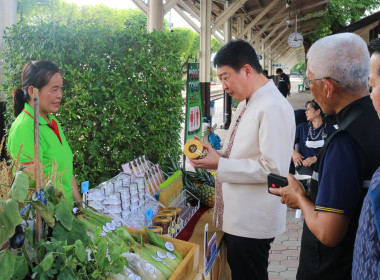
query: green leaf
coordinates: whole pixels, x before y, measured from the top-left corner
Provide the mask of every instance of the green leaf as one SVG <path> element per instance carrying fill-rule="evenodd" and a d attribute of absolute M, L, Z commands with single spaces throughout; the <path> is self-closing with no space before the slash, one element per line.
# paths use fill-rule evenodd
<path fill-rule="evenodd" d="M 88 245 L 90 240 L 87 234 L 87 231 L 85 225 L 77 219 L 73 219 L 73 226 L 71 231 L 68 230 L 59 222 L 56 224 L 53 230 L 53 237 L 58 240 L 61 241 L 66 241 L 67 245 L 71 245 L 75 244 L 76 241 L 79 240 L 86 246 Z"/>
<path fill-rule="evenodd" d="M 73 219 L 72 207 L 71 203 L 67 200 L 62 200 L 59 204 L 55 206 L 55 210 L 56 210 L 55 214 L 60 223 L 68 230 L 70 231 L 72 229 Z"/>
<path fill-rule="evenodd" d="M 95 259 L 102 270 L 105 270 L 109 265 L 108 259 L 106 255 L 107 251 L 107 243 L 106 239 L 102 238 L 98 244 L 97 251 L 96 256 L 95 254 Z"/>
<path fill-rule="evenodd" d="M 24 231 L 25 232 L 25 236 L 29 243 L 32 244 L 33 244 L 33 237 L 32 230 L 32 226 L 28 226 Z"/>
<path fill-rule="evenodd" d="M 99 270 L 100 269 L 96 269 L 93 273 L 89 275 L 91 278 L 92 279 L 99 279 L 101 274 Z"/>
<path fill-rule="evenodd" d="M 7 280 L 11 278 L 13 274 L 15 262 L 15 257 L 7 248 L 6 250 L 0 251 L 0 272 L 1 270 L 0 276 L 0 280 Z"/>
<path fill-rule="evenodd" d="M 44 258 L 39 265 L 42 269 L 45 272 L 49 270 L 52 266 L 54 261 L 54 256 L 52 252 L 51 252 L 47 254 L 46 254 Z"/>
<path fill-rule="evenodd" d="M 48 210 L 47 206 L 44 205 L 42 201 L 38 200 L 36 201 L 30 201 L 30 202 L 35 209 L 39 212 L 41 216 L 50 227 L 54 227 L 55 223 L 55 220 L 53 214 Z"/>
<path fill-rule="evenodd" d="M 118 246 L 121 246 L 113 243 L 114 242 L 109 242 L 108 244 L 110 260 L 113 261 L 117 260 L 120 256 L 122 252 L 122 248 Z"/>
<path fill-rule="evenodd" d="M 85 263 L 88 262 L 88 254 L 85 247 L 83 245 L 82 241 L 78 240 L 75 243 L 75 254 L 78 259 L 81 263 Z"/>
<path fill-rule="evenodd" d="M 14 273 L 12 279 L 17 280 L 21 280 L 25 278 L 28 272 L 28 265 L 26 260 L 25 257 L 21 256 L 17 256 L 16 259 L 14 267 Z"/>
<path fill-rule="evenodd" d="M 67 241 L 68 244 L 73 244 L 78 240 L 82 241 L 82 242 L 86 247 L 89 243 L 90 239 L 88 235 L 87 234 L 86 226 L 79 220 L 78 219 L 74 219 L 73 222 L 73 227 L 68 236 Z"/>
<path fill-rule="evenodd" d="M 75 280 L 77 279 L 72 271 L 66 268 L 60 272 L 57 279 L 60 280 Z"/>
<path fill-rule="evenodd" d="M 65 229 L 59 221 L 54 227 L 53 230 L 53 234 L 54 238 L 60 241 L 66 241 L 68 236 L 69 232 L 66 228 Z"/>
<path fill-rule="evenodd" d="M 25 172 L 21 171 L 17 171 L 15 175 L 13 183 L 10 191 L 9 194 L 12 198 L 19 202 L 23 202 L 26 198 L 28 193 L 29 185 L 29 180 L 28 176 Z"/>
<path fill-rule="evenodd" d="M 22 220 L 21 216 L 19 213 L 18 204 L 14 199 L 10 199 L 5 202 L 0 200 L 0 244 L 4 244 L 8 239 L 8 237 L 12 236 L 15 232 L 15 227 L 20 224 L 21 224 Z"/>
<path fill-rule="evenodd" d="M 72 271 L 66 268 L 62 270 L 59 274 L 57 280 L 75 280 L 77 279 Z"/>
<path fill-rule="evenodd" d="M 54 204 L 48 201 L 47 201 L 46 205 L 49 212 L 52 213 L 53 216 L 55 212 Z"/>

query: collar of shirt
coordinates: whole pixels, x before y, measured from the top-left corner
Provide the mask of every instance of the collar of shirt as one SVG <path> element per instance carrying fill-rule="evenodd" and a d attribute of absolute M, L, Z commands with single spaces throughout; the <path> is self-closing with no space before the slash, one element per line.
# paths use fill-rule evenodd
<path fill-rule="evenodd" d="M 49 124 L 42 116 L 39 116 L 39 124 L 42 125 L 47 125 L 51 128 L 58 138 L 62 146 L 62 140 L 59 131 L 57 121 L 55 121 L 53 117 L 49 114 L 47 115 L 50 122 Z M 34 118 L 34 109 L 27 103 L 25 103 L 23 111 L 31 117 Z"/>
<path fill-rule="evenodd" d="M 34 110 L 32 106 L 31 106 L 27 103 L 25 103 L 24 107 L 25 113 L 26 113 L 33 118 L 34 118 Z M 39 116 L 39 124 L 42 125 L 49 125 L 47 121 L 41 116 Z M 52 122 L 52 118 L 53 119 L 51 115 L 49 114 L 48 113 L 48 118 L 50 122 Z"/>
<path fill-rule="evenodd" d="M 364 101 L 365 103 L 367 99 L 370 99 L 370 96 L 365 96 L 349 104 L 340 111 L 336 116 L 336 120 L 337 124 L 340 124 L 350 113 L 351 109 L 357 106 L 361 106 L 361 105 Z"/>

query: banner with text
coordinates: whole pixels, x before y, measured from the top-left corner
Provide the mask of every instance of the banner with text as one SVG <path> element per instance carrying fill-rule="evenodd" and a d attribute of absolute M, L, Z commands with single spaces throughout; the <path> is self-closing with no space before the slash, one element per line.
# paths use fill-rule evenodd
<path fill-rule="evenodd" d="M 199 137 L 197 138 L 202 139 L 202 106 L 200 86 L 199 79 L 199 63 L 188 63 L 187 76 L 186 101 L 186 120 L 185 135 L 184 140 L 185 142 L 189 140 L 194 138 L 194 136 Z"/>

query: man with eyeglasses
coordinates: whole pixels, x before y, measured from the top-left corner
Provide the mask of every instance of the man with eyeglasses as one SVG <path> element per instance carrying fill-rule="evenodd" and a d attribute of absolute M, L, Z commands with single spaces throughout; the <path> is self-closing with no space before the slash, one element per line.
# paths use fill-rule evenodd
<path fill-rule="evenodd" d="M 296 279 L 351 279 L 351 273 L 353 254 L 353 249 L 361 207 L 368 189 L 369 181 L 380 163 L 380 122 L 370 98 L 368 89 L 369 53 L 366 44 L 361 37 L 352 33 L 343 33 L 322 38 L 313 44 L 307 54 L 307 68 L 305 85 L 309 85 L 314 98 L 325 113 L 335 116 L 338 127 L 337 131 L 329 137 L 320 151 L 312 177 L 310 195 L 307 197 L 300 184 L 292 175 L 288 175 L 289 186 L 279 189 L 271 189 L 272 193 L 281 195 L 281 202 L 292 208 L 301 209 L 305 219 L 301 244 L 300 260 Z"/>

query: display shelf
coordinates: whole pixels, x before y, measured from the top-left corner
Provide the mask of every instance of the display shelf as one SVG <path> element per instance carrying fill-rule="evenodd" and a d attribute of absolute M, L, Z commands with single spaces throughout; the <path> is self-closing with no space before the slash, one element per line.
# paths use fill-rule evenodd
<path fill-rule="evenodd" d="M 200 203 L 199 199 L 190 192 L 186 190 L 183 190 L 183 191 L 176 199 L 172 201 L 169 207 L 177 207 L 181 208 L 181 215 L 180 213 L 181 222 L 179 230 L 171 237 L 176 238 L 177 234 L 178 235 L 190 220 L 196 212 L 200 207 Z M 189 195 L 193 197 L 197 202 L 195 206 L 188 206 L 186 202 L 187 200 L 187 195 Z"/>

